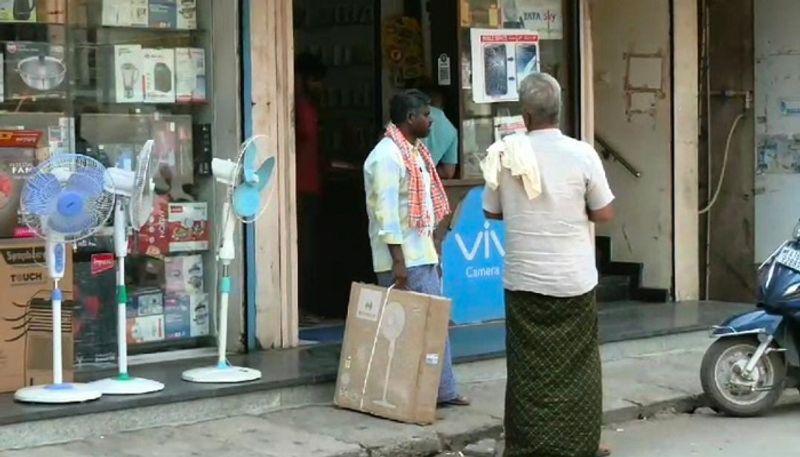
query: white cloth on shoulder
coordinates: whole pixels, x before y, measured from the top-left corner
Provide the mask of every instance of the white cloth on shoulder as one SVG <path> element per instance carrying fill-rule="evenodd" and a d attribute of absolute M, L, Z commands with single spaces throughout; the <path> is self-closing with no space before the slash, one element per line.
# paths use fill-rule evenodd
<path fill-rule="evenodd" d="M 507 136 L 502 140 L 496 142 L 487 149 L 487 155 L 480 163 L 486 185 L 493 190 L 498 189 L 500 173 L 504 167 L 509 170 L 512 176 L 521 179 L 528 198 L 532 200 L 538 197 L 542 192 L 542 185 L 538 162 L 530 141 L 527 135 L 519 133 Z"/>

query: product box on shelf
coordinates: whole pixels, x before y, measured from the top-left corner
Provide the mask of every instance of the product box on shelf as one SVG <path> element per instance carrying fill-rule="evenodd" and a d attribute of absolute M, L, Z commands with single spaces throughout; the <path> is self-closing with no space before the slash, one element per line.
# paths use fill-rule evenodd
<path fill-rule="evenodd" d="M 190 337 L 200 337 L 210 335 L 210 308 L 209 295 L 207 294 L 190 295 Z"/>
<path fill-rule="evenodd" d="M 89 364 L 109 363 L 115 361 L 117 353 L 117 324 L 116 273 L 115 258 L 112 252 L 99 252 L 91 254 L 79 254 L 75 256 L 75 289 L 76 303 L 74 332 L 75 340 L 75 363 L 79 366 Z"/>
<path fill-rule="evenodd" d="M 204 280 L 203 255 L 180 255 L 165 258 L 166 286 L 166 290 L 167 294 L 196 294 L 204 292 Z"/>
<path fill-rule="evenodd" d="M 141 45 L 113 45 L 114 91 L 114 100 L 118 103 L 140 103 L 144 101 L 144 90 L 142 65 L 143 61 L 143 54 Z"/>
<path fill-rule="evenodd" d="M 23 223 L 20 213 L 20 195 L 25 182 L 35 166 L 36 160 L 36 149 L 8 148 L 0 147 L 0 238 L 22 237 L 29 232 Z"/>
<path fill-rule="evenodd" d="M 169 253 L 208 251 L 209 246 L 208 204 L 204 202 L 194 202 L 192 203 L 170 203 L 168 209 Z"/>
<path fill-rule="evenodd" d="M 131 318 L 127 320 L 127 340 L 129 344 L 136 344 L 149 343 L 163 341 L 165 338 L 164 314 Z"/>
<path fill-rule="evenodd" d="M 37 5 L 37 21 L 40 22 L 50 24 L 64 24 L 66 21 L 67 13 L 66 9 L 67 5 L 67 0 L 38 0 Z"/>
<path fill-rule="evenodd" d="M 141 288 L 133 290 L 129 293 L 127 311 L 127 319 L 133 319 L 148 316 L 163 315 L 164 311 L 164 295 L 161 289 L 157 288 Z"/>
<path fill-rule="evenodd" d="M 0 244 L 0 290 L 4 294 L 0 304 L 0 392 L 8 392 L 33 383 L 52 383 L 52 363 L 51 356 L 52 334 L 50 301 L 52 282 L 47 276 L 44 242 L 37 240 L 2 240 Z M 63 323 L 62 342 L 64 350 L 64 380 L 72 380 L 73 355 L 72 316 L 73 307 L 72 294 L 73 273 L 72 258 L 68 256 L 65 276 L 62 281 L 65 299 L 62 305 L 63 312 L 62 317 Z"/>
<path fill-rule="evenodd" d="M 175 55 L 176 99 L 178 103 L 201 103 L 207 101 L 206 88 L 206 81 L 205 50 L 202 48 L 175 48 Z"/>
<path fill-rule="evenodd" d="M 37 22 L 37 0 L 0 0 L 0 22 Z"/>
<path fill-rule="evenodd" d="M 192 126 L 193 140 L 194 173 L 198 176 L 212 176 L 211 165 L 213 157 L 211 142 L 211 124 L 195 124 Z"/>
<path fill-rule="evenodd" d="M 115 27 L 149 27 L 148 0 L 102 0 L 101 25 Z"/>
<path fill-rule="evenodd" d="M 4 54 L 0 50 L 0 103 L 4 102 L 5 98 L 5 86 L 4 82 L 5 78 L 4 71 Z"/>
<path fill-rule="evenodd" d="M 149 0 L 149 23 L 150 27 L 157 28 L 176 29 L 178 20 L 177 16 L 178 8 L 178 0 Z"/>
<path fill-rule="evenodd" d="M 129 250 L 131 254 L 162 258 L 168 254 L 170 246 L 169 238 L 168 215 L 168 198 L 164 196 L 156 196 L 156 200 L 152 214 L 149 221 L 133 237 Z"/>
<path fill-rule="evenodd" d="M 143 48 L 143 70 L 144 74 L 145 90 L 144 96 L 147 103 L 162 103 L 167 104 L 175 102 L 175 54 L 174 49 L 163 49 Z"/>
<path fill-rule="evenodd" d="M 174 339 L 187 338 L 191 336 L 191 315 L 190 311 L 191 301 L 191 296 L 184 294 L 167 294 L 165 301 L 165 333 L 167 339 Z"/>
<path fill-rule="evenodd" d="M 17 42 L 7 42 L 5 48 L 5 86 L 7 98 L 12 99 L 45 98 L 64 98 L 64 91 L 66 72 L 64 46 L 40 42 Z"/>
<path fill-rule="evenodd" d="M 176 28 L 183 30 L 192 30 L 197 29 L 197 0 L 178 0 L 177 9 L 177 21 Z"/>

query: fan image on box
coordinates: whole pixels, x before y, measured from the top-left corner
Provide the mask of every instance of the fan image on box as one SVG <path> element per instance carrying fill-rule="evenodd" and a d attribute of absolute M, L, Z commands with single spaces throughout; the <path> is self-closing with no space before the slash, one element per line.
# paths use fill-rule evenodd
<path fill-rule="evenodd" d="M 118 373 L 116 377 L 99 380 L 89 385 L 106 395 L 139 395 L 161 391 L 165 388 L 162 383 L 148 379 L 133 377 L 128 374 L 127 351 L 127 327 L 126 323 L 128 295 L 125 280 L 125 260 L 128 250 L 128 237 L 131 228 L 137 231 L 147 223 L 153 211 L 155 195 L 154 175 L 157 171 L 157 157 L 152 153 L 154 141 L 148 140 L 138 155 L 135 172 L 131 170 L 132 166 L 123 162 L 122 167 L 109 168 L 108 172 L 115 186 L 108 190 L 116 195 L 114 210 L 114 247 L 117 260 L 116 284 L 117 288 L 117 328 L 118 350 Z"/>
<path fill-rule="evenodd" d="M 235 257 L 234 240 L 234 233 L 237 223 L 251 224 L 255 222 L 263 213 L 269 201 L 274 185 L 277 159 L 274 155 L 266 152 L 266 147 L 259 146 L 266 140 L 264 136 L 255 136 L 244 142 L 240 150 L 239 158 L 236 162 L 215 158 L 212 162 L 212 173 L 216 181 L 227 186 L 227 194 L 223 207 L 222 241 L 218 245 L 217 259 L 221 266 L 220 297 L 218 339 L 218 360 L 215 366 L 188 370 L 183 373 L 183 379 L 190 382 L 203 383 L 237 383 L 258 380 L 261 376 L 261 371 L 249 368 L 232 366 L 227 360 L 226 353 L 228 302 L 232 286 L 229 267 Z M 258 164 L 256 160 L 264 160 Z"/>
<path fill-rule="evenodd" d="M 107 189 L 113 188 L 113 182 L 102 164 L 86 155 L 58 154 L 43 162 L 32 173 L 21 192 L 21 207 L 23 219 L 33 232 L 46 241 L 46 257 L 49 277 L 53 280 L 52 300 L 53 338 L 53 384 L 22 388 L 15 393 L 15 400 L 28 403 L 58 404 L 84 402 L 100 398 L 102 393 L 87 384 L 63 383 L 61 322 L 62 316 L 61 309 L 63 294 L 58 284 L 64 276 L 68 252 L 67 245 L 92 235 L 106 223 L 113 209 L 114 194 Z"/>

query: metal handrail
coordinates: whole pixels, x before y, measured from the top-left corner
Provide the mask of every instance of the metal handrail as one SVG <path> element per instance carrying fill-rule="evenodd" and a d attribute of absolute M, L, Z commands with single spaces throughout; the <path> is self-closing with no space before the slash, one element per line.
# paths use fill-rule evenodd
<path fill-rule="evenodd" d="M 637 178 L 641 178 L 642 173 L 615 149 L 610 146 L 604 139 L 599 136 L 595 135 L 595 141 L 602 150 L 601 153 L 605 159 L 612 159 L 618 162 L 632 175 Z"/>

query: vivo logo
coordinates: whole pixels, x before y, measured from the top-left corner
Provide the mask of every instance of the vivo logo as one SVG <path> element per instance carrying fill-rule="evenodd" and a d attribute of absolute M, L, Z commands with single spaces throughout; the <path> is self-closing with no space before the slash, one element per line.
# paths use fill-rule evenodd
<path fill-rule="evenodd" d="M 460 234 L 455 235 L 456 242 L 462 254 L 467 261 L 471 261 L 475 259 L 482 250 L 484 259 L 488 259 L 492 256 L 492 245 L 494 249 L 501 257 L 505 256 L 505 251 L 496 232 L 492 230 L 488 221 L 484 225 L 484 230 L 480 232 L 469 248 Z"/>

